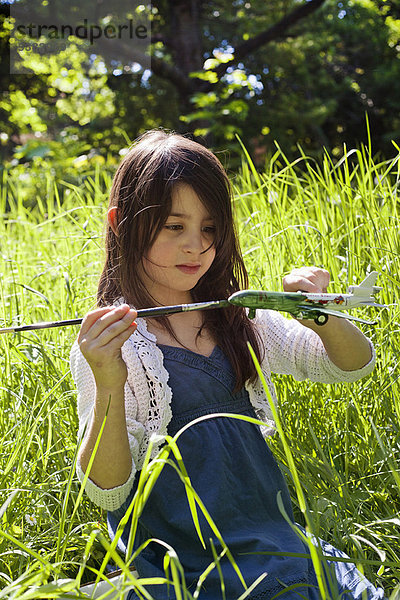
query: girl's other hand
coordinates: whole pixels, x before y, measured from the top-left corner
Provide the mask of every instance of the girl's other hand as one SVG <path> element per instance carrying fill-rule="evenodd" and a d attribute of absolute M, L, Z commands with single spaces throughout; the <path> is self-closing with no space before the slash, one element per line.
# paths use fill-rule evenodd
<path fill-rule="evenodd" d="M 84 319 L 78 337 L 78 343 L 83 354 L 91 368 L 98 388 L 113 390 L 124 386 L 127 376 L 127 370 L 126 365 L 122 358 L 121 350 L 122 346 L 138 326 L 134 322 L 137 316 L 137 312 L 126 304 L 116 307 L 102 307 L 88 313 Z"/>
<path fill-rule="evenodd" d="M 313 293 L 323 293 L 327 292 L 327 288 L 330 280 L 330 273 L 326 270 L 321 268 L 310 266 L 312 267 L 304 267 L 293 269 L 290 274 L 283 278 L 283 290 L 289 292 L 303 291 Z"/>

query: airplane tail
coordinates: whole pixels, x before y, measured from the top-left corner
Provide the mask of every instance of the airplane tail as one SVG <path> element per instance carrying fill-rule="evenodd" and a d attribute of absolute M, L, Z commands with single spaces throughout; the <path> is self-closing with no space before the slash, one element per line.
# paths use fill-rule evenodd
<path fill-rule="evenodd" d="M 348 292 L 356 296 L 371 296 L 375 294 L 383 288 L 375 285 L 378 277 L 379 273 L 373 270 L 359 285 L 349 286 Z"/>

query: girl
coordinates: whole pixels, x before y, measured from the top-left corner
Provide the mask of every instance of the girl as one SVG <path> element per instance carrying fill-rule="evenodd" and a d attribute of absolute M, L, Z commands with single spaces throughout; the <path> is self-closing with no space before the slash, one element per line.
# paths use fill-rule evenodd
<path fill-rule="evenodd" d="M 77 469 L 81 482 L 84 478 L 107 410 L 106 421 L 85 488 L 91 500 L 107 510 L 111 536 L 133 499 L 151 434 L 159 434 L 151 456 L 156 455 L 166 433 L 172 435 L 199 416 L 212 415 L 185 429 L 177 442 L 193 487 L 200 496 L 234 558 L 247 586 L 266 573 L 249 598 L 271 599 L 278 593 L 285 600 L 320 598 L 311 560 L 304 557 L 309 551 L 292 527 L 293 517 L 287 485 L 263 437 L 274 433 L 268 402 L 246 344 L 253 346 L 275 401 L 271 372 L 290 374 L 299 380 L 306 378 L 323 382 L 354 381 L 372 372 L 375 358 L 372 346 L 362 333 L 345 319 L 331 318 L 324 326 L 287 319 L 276 312 L 259 310 L 254 321 L 248 319 L 245 309 L 232 306 L 226 309 L 181 313 L 157 319 L 136 319 L 138 308 L 225 298 L 249 284 L 234 228 L 231 206 L 231 188 L 226 174 L 217 158 L 202 146 L 179 135 L 154 130 L 142 136 L 124 158 L 114 178 L 109 205 L 105 264 L 98 287 L 98 308 L 86 315 L 71 354 L 72 372 L 77 386 L 81 444 Z M 165 543 L 174 548 L 183 567 L 188 588 L 193 593 L 201 575 L 223 549 L 204 518 L 199 514 L 205 547 L 201 544 L 193 523 L 184 486 L 175 469 L 168 464 L 163 468 L 140 517 L 134 548 L 151 538 L 155 539 L 134 560 L 140 577 L 164 577 Z M 246 587 L 224 552 L 201 584 L 200 600 L 238 599 Z M 332 596 L 342 593 L 344 598 L 383 598 L 383 593 L 365 580 L 353 565 L 332 561 Z M 283 280 L 284 290 L 326 291 L 330 273 L 312 267 L 295 270 Z M 154 599 L 175 598 L 172 586 L 154 584 L 148 588 Z M 265 422 L 264 427 L 230 417 L 221 416 L 221 412 L 250 416 Z M 130 530 L 129 522 L 120 540 L 119 547 L 125 552 Z M 325 555 L 344 556 L 335 549 L 322 542 Z"/>

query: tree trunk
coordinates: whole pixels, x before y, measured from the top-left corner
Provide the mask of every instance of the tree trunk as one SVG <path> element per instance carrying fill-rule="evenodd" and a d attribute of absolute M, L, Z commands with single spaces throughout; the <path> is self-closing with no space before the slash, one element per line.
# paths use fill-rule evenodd
<path fill-rule="evenodd" d="M 177 86 L 180 114 L 187 114 L 194 110 L 189 98 L 198 90 L 200 81 L 189 77 L 190 73 L 203 70 L 204 58 L 204 53 L 201 29 L 201 22 L 202 0 L 168 0 L 170 15 L 170 29 L 168 37 L 168 48 L 172 54 L 173 63 L 183 76 L 190 84 L 185 86 Z M 204 123 L 197 120 L 187 124 L 182 124 L 182 130 L 194 130 L 199 127 L 208 127 L 210 123 Z"/>
<path fill-rule="evenodd" d="M 202 70 L 204 61 L 200 18 L 201 14 L 202 2 L 198 0 L 169 0 L 170 16 L 170 28 L 169 43 L 174 63 L 186 77 L 192 72 Z"/>

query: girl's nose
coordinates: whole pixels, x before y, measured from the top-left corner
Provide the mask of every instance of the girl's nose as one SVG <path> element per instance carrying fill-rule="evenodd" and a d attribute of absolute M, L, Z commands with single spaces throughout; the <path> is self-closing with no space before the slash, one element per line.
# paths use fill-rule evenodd
<path fill-rule="evenodd" d="M 188 233 L 183 242 L 183 251 L 190 253 L 198 253 L 202 252 L 205 248 L 205 241 L 201 231 L 197 232 L 188 232 Z"/>

